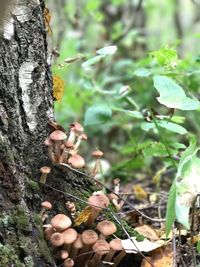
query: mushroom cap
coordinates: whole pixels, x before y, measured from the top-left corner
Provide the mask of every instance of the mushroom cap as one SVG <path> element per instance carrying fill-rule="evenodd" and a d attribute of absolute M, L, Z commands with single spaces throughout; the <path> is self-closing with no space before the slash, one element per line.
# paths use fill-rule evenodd
<path fill-rule="evenodd" d="M 103 156 L 104 153 L 103 152 L 99 150 L 96 150 L 92 152 L 92 156 L 99 158 Z"/>
<path fill-rule="evenodd" d="M 74 146 L 73 142 L 69 141 L 66 141 L 64 144 L 66 148 L 71 148 L 71 150 Z"/>
<path fill-rule="evenodd" d="M 64 260 L 68 258 L 69 254 L 70 253 L 66 250 L 62 249 L 60 252 L 60 258 Z"/>
<path fill-rule="evenodd" d="M 107 220 L 103 220 L 105 221 L 102 221 L 98 223 L 96 229 L 97 227 L 97 229 L 102 235 L 107 236 L 111 235 L 117 231 L 116 225 L 112 222 Z"/>
<path fill-rule="evenodd" d="M 83 247 L 83 243 L 81 239 L 81 235 L 79 234 L 78 233 L 77 239 L 74 241 L 73 246 L 74 248 L 79 249 Z"/>
<path fill-rule="evenodd" d="M 67 216 L 63 214 L 58 214 L 56 215 L 52 218 L 50 223 L 54 229 L 55 228 L 58 231 L 62 231 L 70 227 L 72 223 L 70 218 Z"/>
<path fill-rule="evenodd" d="M 82 236 L 81 234 L 81 239 L 84 244 L 88 245 L 92 245 L 98 240 L 98 236 L 96 232 L 93 230 L 88 229 L 88 230 L 83 231 Z"/>
<path fill-rule="evenodd" d="M 50 241 L 53 246 L 60 246 L 64 244 L 64 238 L 62 234 L 57 232 L 55 233 L 53 233 L 50 238 Z"/>
<path fill-rule="evenodd" d="M 44 232 L 44 236 L 46 240 L 50 240 L 51 237 L 54 232 L 55 234 L 55 232 L 54 228 L 50 225 L 49 224 L 46 228 L 45 226 Z"/>
<path fill-rule="evenodd" d="M 121 239 L 118 239 L 116 238 L 112 240 L 109 242 L 110 249 L 118 251 L 123 249 Z"/>
<path fill-rule="evenodd" d="M 71 124 L 70 123 L 70 128 L 74 130 L 74 131 L 78 133 L 82 133 L 84 130 L 84 129 L 80 123 L 76 122 L 75 122 Z"/>
<path fill-rule="evenodd" d="M 110 202 L 108 198 L 103 194 L 98 194 L 100 195 L 93 195 L 90 197 L 89 197 L 88 201 L 89 205 L 91 205 L 94 209 L 101 210 L 103 208 L 109 207 L 108 206 Z"/>
<path fill-rule="evenodd" d="M 52 209 L 52 205 L 49 201 L 45 201 L 41 203 L 41 207 L 47 209 Z"/>
<path fill-rule="evenodd" d="M 84 158 L 77 154 L 72 155 L 68 160 L 68 163 L 72 165 L 72 167 L 77 168 L 81 168 L 85 166 L 85 162 Z"/>
<path fill-rule="evenodd" d="M 70 258 L 68 258 L 64 261 L 63 266 L 64 267 L 73 267 L 74 265 L 74 260 Z"/>
<path fill-rule="evenodd" d="M 108 253 L 110 249 L 110 247 L 108 243 L 104 240 L 98 240 L 93 246 L 92 248 L 94 252 L 98 254 L 99 255 L 104 255 Z"/>
<path fill-rule="evenodd" d="M 87 140 L 88 139 L 86 134 L 84 133 L 83 133 L 78 137 L 83 140 Z"/>
<path fill-rule="evenodd" d="M 62 234 L 64 238 L 64 244 L 71 244 L 77 239 L 77 235 L 78 235 L 76 230 L 72 228 L 69 228 L 65 230 L 62 232 Z"/>
<path fill-rule="evenodd" d="M 47 166 L 44 166 L 40 168 L 40 172 L 47 174 L 50 173 L 51 169 L 51 168 Z"/>
<path fill-rule="evenodd" d="M 44 145 L 48 146 L 52 146 L 53 144 L 52 140 L 48 137 L 49 138 L 46 138 L 45 142 L 44 140 Z"/>
<path fill-rule="evenodd" d="M 62 141 L 67 138 L 67 136 L 64 132 L 59 130 L 54 130 L 56 131 L 53 131 L 50 135 L 51 140 L 56 141 Z"/>

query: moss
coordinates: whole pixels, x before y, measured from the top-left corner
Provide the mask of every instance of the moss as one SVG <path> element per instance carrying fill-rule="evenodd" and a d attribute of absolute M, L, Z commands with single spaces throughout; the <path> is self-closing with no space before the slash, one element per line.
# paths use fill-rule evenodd
<path fill-rule="evenodd" d="M 14 264 L 15 267 L 25 267 L 25 265 L 20 262 L 20 261 L 16 254 L 15 256 L 15 252 L 11 247 L 10 249 L 9 245 L 2 245 L 0 242 L 0 266 L 10 266 Z"/>
<path fill-rule="evenodd" d="M 29 219 L 28 215 L 23 209 L 22 211 L 20 207 L 18 207 L 14 213 L 13 219 L 16 226 L 16 230 L 17 229 L 19 230 L 17 231 L 26 232 L 30 230 Z"/>
<path fill-rule="evenodd" d="M 39 192 L 39 187 L 38 183 L 32 180 L 29 180 L 28 185 L 30 189 L 34 192 Z"/>

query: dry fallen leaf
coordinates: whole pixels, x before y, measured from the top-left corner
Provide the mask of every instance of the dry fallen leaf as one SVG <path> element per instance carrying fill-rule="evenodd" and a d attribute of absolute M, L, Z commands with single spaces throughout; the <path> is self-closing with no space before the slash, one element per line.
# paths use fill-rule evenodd
<path fill-rule="evenodd" d="M 151 240 L 152 241 L 157 241 L 159 238 L 155 230 L 151 227 L 147 225 L 143 225 L 136 227 L 135 230 L 142 235 L 147 238 Z"/>
<path fill-rule="evenodd" d="M 64 94 L 64 82 L 60 76 L 54 75 L 53 78 L 53 94 L 54 98 L 58 101 L 61 101 Z"/>
<path fill-rule="evenodd" d="M 172 245 L 167 245 L 169 246 L 164 246 L 160 248 L 158 248 L 151 252 L 151 257 L 147 257 L 147 258 L 153 265 L 155 267 L 172 267 L 173 265 L 173 252 L 171 246 Z M 144 258 L 141 265 L 141 267 L 151 267 L 152 265 L 150 265 Z"/>
<path fill-rule="evenodd" d="M 135 197 L 137 200 L 146 200 L 148 196 L 148 194 L 138 183 L 137 185 L 133 185 L 133 189 Z"/>
<path fill-rule="evenodd" d="M 89 206 L 85 208 L 78 216 L 75 220 L 75 226 L 78 226 L 87 221 L 89 217 L 90 217 L 92 212 L 92 208 Z"/>

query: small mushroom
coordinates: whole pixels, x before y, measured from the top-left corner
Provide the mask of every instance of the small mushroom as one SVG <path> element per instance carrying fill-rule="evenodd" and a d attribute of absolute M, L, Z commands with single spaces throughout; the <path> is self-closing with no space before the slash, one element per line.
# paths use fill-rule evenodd
<path fill-rule="evenodd" d="M 74 265 L 74 260 L 70 258 L 68 258 L 64 261 L 63 266 L 64 267 L 73 267 Z"/>
<path fill-rule="evenodd" d="M 87 135 L 83 133 L 79 135 L 77 141 L 74 146 L 74 153 L 76 154 L 80 145 L 83 139 L 84 140 L 86 141 L 87 139 Z"/>
<path fill-rule="evenodd" d="M 113 257 L 116 252 L 117 251 L 121 251 L 123 249 L 122 244 L 120 239 L 114 238 L 116 239 L 111 240 L 109 243 L 110 249 L 109 253 L 105 256 L 104 261 L 109 262 L 111 262 Z"/>
<path fill-rule="evenodd" d="M 98 235 L 97 234 L 94 230 L 89 229 L 84 231 L 83 232 L 81 236 L 81 239 L 83 244 L 83 248 L 81 249 L 80 254 L 83 253 L 90 251 L 92 246 L 96 243 L 98 239 Z M 88 255 L 83 255 L 81 258 L 81 262 L 84 262 L 90 258 L 91 254 L 86 254 Z"/>
<path fill-rule="evenodd" d="M 55 228 L 58 231 L 62 231 L 70 227 L 72 223 L 70 218 L 67 216 L 63 214 L 58 214 L 56 215 L 52 218 L 50 223 L 54 229 Z"/>
<path fill-rule="evenodd" d="M 92 156 L 96 159 L 95 165 L 92 171 L 91 176 L 95 177 L 97 173 L 99 173 L 101 168 L 100 163 L 100 159 L 103 155 L 103 152 L 99 150 L 95 150 L 97 151 L 92 152 Z"/>
<path fill-rule="evenodd" d="M 53 151 L 53 142 L 49 137 L 45 139 L 47 140 L 44 141 L 44 145 L 48 147 L 48 155 L 49 159 L 53 162 L 55 162 L 55 157 Z"/>
<path fill-rule="evenodd" d="M 44 215 L 45 211 L 49 209 L 49 210 L 52 209 L 52 205 L 49 201 L 45 201 L 41 203 L 41 207 L 40 216 L 42 217 Z"/>
<path fill-rule="evenodd" d="M 62 233 L 62 234 L 64 238 L 64 248 L 69 252 L 70 252 L 71 246 L 71 245 L 77 238 L 77 232 L 76 230 L 72 228 L 69 228 L 65 230 Z"/>
<path fill-rule="evenodd" d="M 86 223 L 86 225 L 91 225 L 95 220 L 98 216 L 101 210 L 104 208 L 108 207 L 110 202 L 106 195 L 102 194 L 97 194 L 99 195 L 92 195 L 88 200 L 89 205 L 91 208 L 92 209 L 91 214 L 88 219 Z"/>
<path fill-rule="evenodd" d="M 85 160 L 79 155 L 77 154 L 72 155 L 68 160 L 68 163 L 71 164 L 73 168 L 81 168 L 85 166 Z"/>
<path fill-rule="evenodd" d="M 73 259 L 75 258 L 78 252 L 83 246 L 82 239 L 81 241 L 81 236 L 82 235 L 78 234 L 77 238 L 72 245 L 70 253 L 70 257 Z"/>
<path fill-rule="evenodd" d="M 45 225 L 43 225 L 44 231 L 44 236 L 46 240 L 50 240 L 51 237 L 54 232 L 55 234 L 55 231 L 53 227 L 49 224 Z"/>
<path fill-rule="evenodd" d="M 101 264 L 101 259 L 103 255 L 107 254 L 109 252 L 110 248 L 109 244 L 104 240 L 99 240 L 93 245 L 92 249 L 95 253 L 92 259 L 88 262 L 88 266 L 91 267 L 99 266 L 100 262 Z"/>
<path fill-rule="evenodd" d="M 71 124 L 70 127 L 70 133 L 68 139 L 68 141 L 72 142 L 74 144 L 76 136 L 77 135 L 83 133 L 84 129 L 80 123 L 76 122 L 75 122 Z"/>
<path fill-rule="evenodd" d="M 69 254 L 67 250 L 63 249 L 60 251 L 60 257 L 62 260 L 66 260 L 69 256 Z"/>
<path fill-rule="evenodd" d="M 47 173 L 48 175 L 51 171 L 51 168 L 47 166 L 42 167 L 40 168 L 40 172 L 42 173 L 40 177 L 40 183 L 46 184 L 44 183 L 46 183 Z"/>
<path fill-rule="evenodd" d="M 50 238 L 50 241 L 52 245 L 56 247 L 61 246 L 64 244 L 64 238 L 62 234 L 57 232 L 55 233 L 53 233 Z"/>
<path fill-rule="evenodd" d="M 118 196 L 113 193 L 109 193 L 108 195 L 107 193 L 108 198 L 110 199 L 112 203 L 115 207 L 118 212 L 120 209 L 120 207 L 118 203 Z"/>
<path fill-rule="evenodd" d="M 55 147 L 54 145 L 55 155 L 55 160 L 58 164 L 60 157 L 60 146 L 62 142 L 63 141 L 67 138 L 66 134 L 62 131 L 58 130 L 56 130 L 50 134 L 50 138 L 54 143 Z"/>
<path fill-rule="evenodd" d="M 99 222 L 96 227 L 97 230 L 101 233 L 100 238 L 101 239 L 106 239 L 107 237 L 108 236 L 109 236 L 113 234 L 117 231 L 117 227 L 116 226 L 112 221 L 105 220 L 100 222 Z"/>

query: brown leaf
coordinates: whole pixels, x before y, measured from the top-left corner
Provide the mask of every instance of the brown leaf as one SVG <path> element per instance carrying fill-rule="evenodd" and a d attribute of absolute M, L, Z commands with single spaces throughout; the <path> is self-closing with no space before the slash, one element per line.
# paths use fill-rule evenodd
<path fill-rule="evenodd" d="M 152 241 L 157 241 L 159 238 L 155 230 L 151 227 L 147 225 L 143 225 L 136 227 L 135 230 L 142 235 L 147 238 L 151 240 Z"/>
<path fill-rule="evenodd" d="M 148 260 L 152 263 L 154 267 L 172 267 L 173 265 L 173 252 L 171 246 L 172 245 L 167 245 L 169 246 L 164 246 L 154 250 L 154 251 L 151 252 L 151 257 L 147 257 Z M 141 267 L 151 267 L 151 266 L 144 258 L 141 265 Z"/>

